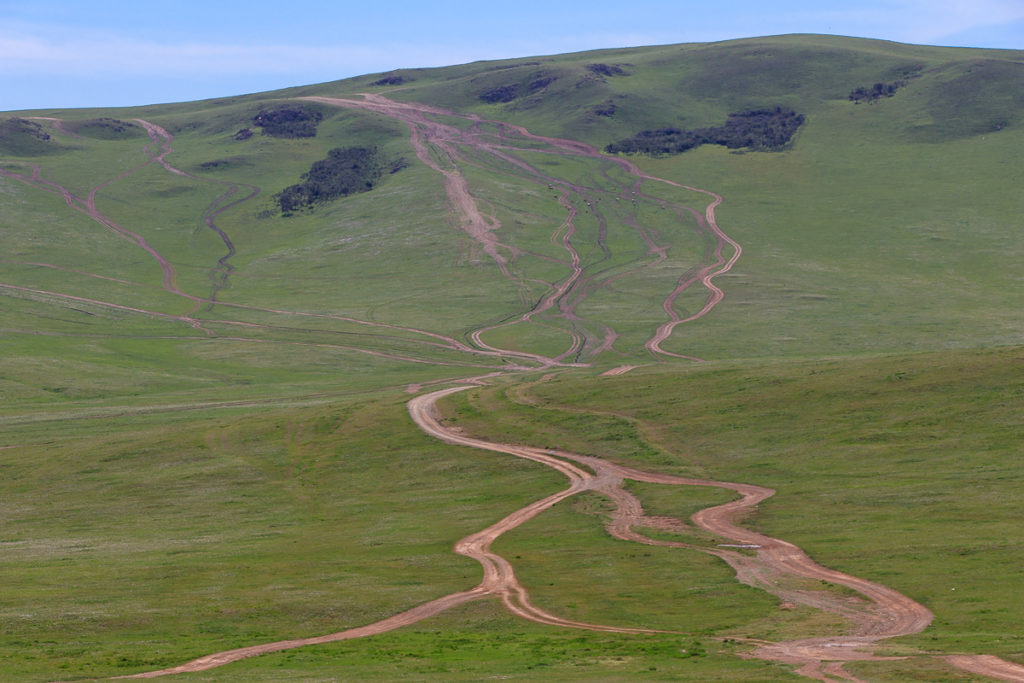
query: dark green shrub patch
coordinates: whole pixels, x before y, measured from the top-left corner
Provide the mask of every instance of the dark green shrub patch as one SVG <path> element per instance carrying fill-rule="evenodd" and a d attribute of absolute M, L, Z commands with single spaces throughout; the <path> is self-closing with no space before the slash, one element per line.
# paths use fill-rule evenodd
<path fill-rule="evenodd" d="M 300 106 L 283 106 L 269 110 L 262 110 L 253 118 L 253 124 L 261 128 L 263 134 L 275 137 L 294 138 L 315 137 L 318 123 L 322 120 L 323 116 L 320 112 L 310 110 Z"/>
<path fill-rule="evenodd" d="M 806 117 L 791 110 L 776 107 L 745 111 L 729 115 L 727 122 L 721 126 L 690 130 L 669 127 L 660 129 L 642 131 L 634 136 L 608 145 L 605 149 L 611 153 L 640 153 L 654 156 L 678 154 L 704 144 L 718 144 L 734 150 L 743 148 L 762 151 L 777 151 L 785 146 L 803 123 Z"/>
<path fill-rule="evenodd" d="M 303 174 L 301 182 L 286 188 L 275 197 L 281 211 L 287 214 L 299 210 L 312 208 L 316 205 L 355 193 L 369 191 L 375 186 L 384 172 L 395 173 L 408 165 L 404 158 L 388 161 L 383 158 L 377 147 L 365 147 L 332 148 L 325 159 L 315 162 L 307 173 Z"/>

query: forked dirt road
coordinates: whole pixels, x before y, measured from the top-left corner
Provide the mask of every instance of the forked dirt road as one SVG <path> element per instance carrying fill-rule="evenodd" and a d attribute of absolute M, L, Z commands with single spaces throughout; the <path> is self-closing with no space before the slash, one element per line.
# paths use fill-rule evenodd
<path fill-rule="evenodd" d="M 599 208 L 594 194 L 609 191 L 583 187 L 565 179 L 551 176 L 514 155 L 526 151 L 591 159 L 627 173 L 628 182 L 619 181 L 619 194 L 635 203 L 640 200 L 675 210 L 681 218 L 692 213 L 698 220 L 698 229 L 714 241 L 713 262 L 694 268 L 680 279 L 661 305 L 669 318 L 644 345 L 652 355 L 700 360 L 660 348 L 678 325 L 701 318 L 713 309 L 725 295 L 711 280 L 729 271 L 742 254 L 742 248 L 718 227 L 714 211 L 723 198 L 715 193 L 646 174 L 633 161 L 605 154 L 591 145 L 577 141 L 540 135 L 519 126 L 412 102 L 395 101 L 378 94 L 363 94 L 361 98 L 307 97 L 303 99 L 334 106 L 371 111 L 405 123 L 410 131 L 410 142 L 420 160 L 443 176 L 447 198 L 456 216 L 456 227 L 464 231 L 491 257 L 505 277 L 517 282 L 521 290 L 528 289 L 511 268 L 520 252 L 498 240 L 497 231 L 502 225 L 495 216 L 486 214 L 468 187 L 461 166 L 480 165 L 467 157 L 467 150 L 496 164 L 505 172 L 560 192 L 559 203 L 569 211 L 565 222 L 556 232 L 567 255 L 568 274 L 558 282 L 545 283 L 550 290 L 520 316 L 476 329 L 469 336 L 479 349 L 527 358 L 522 352 L 496 348 L 485 342 L 482 335 L 499 328 L 529 322 L 539 314 L 557 307 L 557 316 L 570 322 L 570 344 L 564 352 L 547 360 L 531 354 L 530 359 L 555 366 L 571 356 L 580 357 L 588 341 L 576 328 L 581 321 L 574 309 L 587 295 L 632 271 L 602 275 L 599 264 L 611 255 L 602 238 L 597 239 L 604 258 L 584 266 L 573 242 L 577 209 L 569 199 L 570 195 L 602 224 L 602 232 L 607 230 L 606 216 Z M 646 180 L 706 195 L 712 199 L 702 214 L 686 206 L 644 194 L 640 187 Z M 698 282 L 710 292 L 701 309 L 685 318 L 676 312 L 675 303 L 680 294 Z M 652 261 L 635 267 L 634 272 L 664 261 L 668 247 L 656 244 L 649 231 L 627 216 L 621 223 L 634 231 L 647 246 Z M 592 343 L 588 350 L 591 357 L 610 349 L 618 334 L 608 325 L 594 322 L 604 341 Z M 467 120 L 473 123 L 468 129 L 442 122 L 443 118 Z M 587 269 L 597 272 L 585 276 Z"/>
<path fill-rule="evenodd" d="M 468 386 L 456 386 L 415 397 L 408 403 L 411 417 L 429 435 L 453 445 L 484 449 L 534 461 L 563 473 L 569 481 L 568 488 L 544 497 L 454 544 L 454 551 L 479 561 L 484 575 L 477 587 L 445 596 L 371 624 L 321 636 L 279 641 L 211 654 L 176 667 L 121 678 L 147 678 L 208 669 L 256 655 L 304 646 L 375 635 L 414 623 L 471 600 L 496 596 L 514 615 L 547 625 L 627 633 L 657 633 L 641 627 L 587 623 L 559 617 L 533 604 L 509 561 L 490 549 L 497 538 L 577 493 L 594 490 L 615 504 L 606 530 L 621 540 L 713 554 L 733 566 L 740 581 L 768 591 L 787 601 L 841 614 L 853 624 L 850 635 L 773 643 L 757 642 L 751 656 L 795 665 L 802 675 L 822 681 L 837 679 L 858 680 L 843 669 L 843 662 L 878 658 L 870 651 L 882 639 L 921 632 L 933 619 L 927 608 L 885 586 L 821 566 L 793 544 L 745 529 L 736 522 L 749 510 L 775 492 L 755 485 L 681 478 L 638 470 L 569 452 L 493 443 L 447 429 L 437 416 L 436 401 Z M 497 241 L 497 221 L 479 208 L 458 166 L 464 161 L 457 144 L 493 154 L 540 182 L 554 181 L 509 155 L 511 135 L 547 144 L 561 153 L 605 159 L 623 168 L 636 180 L 632 192 L 681 212 L 690 209 L 641 194 L 642 180 L 657 181 L 711 196 L 699 226 L 713 239 L 712 261 L 683 274 L 662 305 L 670 320 L 660 326 L 645 346 L 653 354 L 684 357 L 660 348 L 676 326 L 707 314 L 724 296 L 711 280 L 733 268 L 743 249 L 723 232 L 714 219 L 721 196 L 644 174 L 629 160 L 609 158 L 586 144 L 535 135 L 522 128 L 500 123 L 502 150 L 436 121 L 436 117 L 460 115 L 427 106 L 393 102 L 377 95 L 361 101 L 319 98 L 327 103 L 368 109 L 406 121 L 418 158 L 445 177 L 445 193 L 461 218 L 460 225 L 509 279 L 517 279 L 508 267 L 517 251 Z M 672 485 L 717 487 L 737 492 L 738 500 L 700 511 L 692 517 L 693 525 L 728 542 L 711 546 L 650 538 L 638 529 L 687 530 L 686 521 L 645 515 L 640 501 L 621 486 L 626 480 Z M 220 274 L 208 299 L 189 295 L 178 288 L 174 267 L 140 236 L 115 223 L 96 209 L 96 194 L 105 186 L 138 170 L 139 166 L 91 189 L 86 200 L 41 177 L 39 166 L 33 166 L 31 175 L 0 168 L 4 175 L 44 190 L 61 194 L 67 204 L 147 251 L 162 268 L 162 289 L 201 304 L 233 306 L 216 301 L 216 293 L 231 272 L 226 260 L 235 252 L 229 238 L 213 224 L 236 188 L 218 197 L 203 216 L 208 227 L 221 236 L 229 255 L 219 260 Z M 519 323 L 556 306 L 563 318 L 576 322 L 573 306 L 593 287 L 605 286 L 623 273 L 601 279 L 587 275 L 572 241 L 576 208 L 565 199 L 569 190 L 585 201 L 587 189 L 555 180 L 563 189 L 561 203 L 568 211 L 568 217 L 555 233 L 568 256 L 569 276 L 558 282 L 547 283 L 549 291 Z M 425 331 L 331 315 L 252 308 L 286 315 L 330 318 L 427 336 L 422 342 L 472 353 L 533 361 L 547 369 L 583 348 L 583 336 L 573 330 L 568 350 L 555 358 L 489 347 L 479 336 L 492 326 L 478 329 L 472 337 L 478 346 L 475 350 L 452 338 Z M 944 658 L 951 666 L 1001 680 L 1024 682 L 1024 667 L 990 656 L 955 655 Z M 58 293 L 0 284 L 0 288 L 36 297 L 58 298 L 199 324 L 189 316 L 176 316 Z M 149 159 L 171 173 L 193 177 L 166 162 L 172 137 L 161 127 L 139 120 L 150 136 Z M 684 290 L 698 282 L 710 292 L 702 308 L 684 318 L 675 312 L 675 301 Z M 852 601 L 825 590 L 797 590 L 787 587 L 796 578 L 824 581 L 849 588 L 862 597 Z M 646 230 L 627 220 L 647 245 L 655 263 L 664 259 L 666 247 L 658 246 Z M 616 334 L 607 327 L 601 350 L 608 350 Z M 625 373 L 635 366 L 621 366 L 605 374 Z M 207 321 L 244 326 L 253 324 L 236 321 Z"/>
<path fill-rule="evenodd" d="M 445 426 L 438 416 L 437 401 L 469 387 L 449 387 L 413 398 L 407 403 L 411 418 L 424 432 L 449 444 L 492 451 L 534 461 L 557 470 L 567 477 L 570 486 L 517 510 L 496 523 L 455 543 L 454 551 L 479 561 L 484 575 L 477 587 L 440 598 L 375 623 L 319 637 L 286 640 L 211 654 L 176 667 L 121 678 L 145 678 L 205 670 L 252 656 L 294 648 L 379 634 L 425 619 L 465 602 L 490 596 L 499 598 L 512 614 L 547 625 L 626 633 L 666 633 L 637 627 L 587 623 L 559 617 L 533 604 L 525 587 L 517 579 L 511 562 L 490 550 L 494 540 L 562 501 L 582 491 L 595 491 L 609 498 L 615 506 L 606 527 L 611 536 L 624 540 L 714 554 L 733 566 L 740 581 L 768 591 L 788 601 L 834 612 L 850 619 L 854 627 L 851 635 L 773 643 L 759 642 L 750 656 L 795 665 L 799 674 L 818 680 L 859 680 L 842 668 L 843 662 L 886 658 L 873 655 L 870 649 L 883 639 L 920 632 L 932 621 L 932 613 L 917 602 L 885 586 L 821 566 L 794 544 L 743 528 L 736 523 L 749 510 L 774 494 L 773 490 L 754 485 L 687 478 L 648 472 L 565 451 L 495 443 L 465 435 Z M 714 487 L 735 491 L 740 497 L 734 501 L 702 510 L 691 517 L 694 526 L 730 542 L 711 546 L 651 539 L 636 528 L 653 528 L 678 531 L 688 528 L 684 520 L 646 516 L 639 500 L 622 487 L 626 480 L 672 485 Z M 947 657 L 952 666 L 1003 680 L 1024 681 L 1024 668 L 993 657 Z M 787 588 L 794 577 L 830 582 L 856 591 L 862 598 L 856 602 L 827 591 Z"/>

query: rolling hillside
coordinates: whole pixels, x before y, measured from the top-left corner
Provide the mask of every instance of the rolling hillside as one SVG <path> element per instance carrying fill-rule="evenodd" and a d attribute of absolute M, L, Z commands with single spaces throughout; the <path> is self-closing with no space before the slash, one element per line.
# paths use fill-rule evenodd
<path fill-rule="evenodd" d="M 289 648 L 176 677 L 200 681 L 421 679 L 784 680 L 851 676 L 868 680 L 1024 680 L 1020 561 L 1022 391 L 1024 52 L 912 46 L 858 39 L 803 35 L 604 51 L 392 72 L 253 95 L 131 109 L 0 112 L 0 507 L 4 508 L 1 667 L 13 681 L 86 680 L 170 669 L 211 653 L 288 640 Z M 758 489 L 775 493 L 718 525 L 693 514 Z M 771 563 L 774 545 L 807 551 L 806 573 Z M 410 625 L 367 638 L 359 629 L 411 611 Z M 425 402 L 418 427 L 404 404 L 415 395 Z M 653 517 L 622 517 L 635 500 Z M 288 649 L 328 633 L 335 642 Z M 918 616 L 897 620 L 893 603 Z M 443 397 L 432 389 L 472 387 Z"/>

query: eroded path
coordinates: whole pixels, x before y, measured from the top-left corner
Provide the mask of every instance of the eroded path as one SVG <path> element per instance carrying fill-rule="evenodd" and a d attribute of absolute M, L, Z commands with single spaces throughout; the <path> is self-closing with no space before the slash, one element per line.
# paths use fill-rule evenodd
<path fill-rule="evenodd" d="M 517 579 L 511 562 L 491 550 L 493 541 L 563 500 L 586 490 L 602 494 L 615 505 L 606 527 L 611 535 L 622 540 L 714 554 L 733 566 L 740 581 L 768 591 L 788 601 L 840 614 L 853 622 L 853 634 L 782 642 L 759 642 L 750 656 L 795 665 L 799 674 L 818 680 L 859 680 L 842 668 L 843 662 L 878 659 L 870 650 L 883 639 L 919 633 L 932 621 L 932 613 L 917 602 L 886 586 L 821 566 L 794 544 L 741 527 L 739 522 L 747 511 L 776 493 L 772 489 L 748 484 L 688 478 L 649 472 L 566 451 L 496 443 L 468 436 L 444 425 L 437 411 L 437 401 L 470 386 L 455 386 L 417 396 L 407 403 L 411 418 L 425 433 L 452 445 L 483 449 L 534 461 L 559 471 L 569 480 L 569 486 L 516 511 L 496 523 L 455 543 L 454 551 L 480 561 L 484 576 L 476 587 L 440 598 L 375 623 L 319 637 L 278 641 L 208 655 L 176 667 L 124 677 L 147 678 L 208 669 L 256 655 L 315 644 L 374 635 L 414 623 L 471 600 L 497 596 L 512 614 L 540 623 L 556 626 L 627 633 L 658 633 L 653 630 L 624 625 L 594 624 L 562 618 L 532 604 L 527 589 Z M 676 486 L 718 487 L 738 493 L 737 500 L 698 511 L 691 519 L 694 526 L 728 542 L 710 546 L 654 539 L 639 531 L 646 528 L 680 532 L 689 526 L 682 519 L 646 516 L 639 500 L 622 486 L 628 480 Z M 1024 668 L 994 657 L 947 657 L 952 666 L 1003 680 L 1023 680 Z M 827 591 L 790 588 L 793 577 L 830 582 L 856 591 L 862 598 L 855 602 Z"/>
<path fill-rule="evenodd" d="M 668 319 L 644 345 L 654 356 L 692 358 L 661 348 L 676 326 L 703 316 L 722 300 L 722 292 L 711 284 L 711 279 L 730 268 L 742 250 L 716 226 L 713 213 L 720 196 L 642 173 L 631 161 L 609 156 L 584 143 L 534 134 L 522 127 L 416 103 L 397 102 L 375 94 L 359 98 L 307 98 L 331 105 L 365 110 L 403 122 L 409 127 L 411 144 L 418 158 L 441 176 L 454 223 L 517 289 L 523 308 L 493 321 L 482 322 L 466 330 L 466 342 L 435 333 L 341 316 L 315 316 L 363 325 L 387 327 L 436 341 L 456 351 L 539 367 L 579 365 L 612 351 L 620 337 L 611 320 L 588 319 L 577 310 L 597 292 L 608 290 L 624 277 L 664 264 L 671 248 L 678 263 L 690 258 L 671 243 L 659 243 L 658 232 L 635 217 L 638 202 L 665 209 L 668 225 L 674 211 L 681 225 L 696 218 L 698 227 L 714 245 L 705 247 L 713 261 L 687 268 L 661 304 Z M 95 185 L 82 197 L 44 177 L 39 166 L 31 166 L 31 173 L 0 166 L 0 173 L 34 187 L 61 195 L 67 204 L 148 253 L 161 269 L 161 289 L 192 301 L 192 309 L 184 315 L 153 314 L 182 321 L 210 337 L 218 336 L 203 314 L 231 307 L 296 316 L 316 315 L 261 307 L 236 306 L 218 299 L 234 271 L 231 261 L 236 251 L 233 241 L 215 221 L 223 212 L 258 195 L 259 187 L 195 176 L 169 163 L 174 137 L 164 127 L 143 119 L 134 120 L 149 136 L 143 151 L 148 160 Z M 218 237 L 226 249 L 209 271 L 210 291 L 203 297 L 182 290 L 175 265 L 149 243 L 143 235 L 112 220 L 96 206 L 100 191 L 152 164 L 189 181 L 221 183 L 226 189 L 202 213 L 203 224 Z M 513 246 L 500 240 L 501 223 L 490 204 L 471 187 L 465 171 L 470 168 L 532 184 L 542 193 L 552 191 L 566 215 L 560 225 L 552 225 L 551 243 L 561 249 L 562 257 L 531 251 L 532 245 Z M 588 187 L 550 173 L 528 160 L 538 155 L 576 157 L 588 163 L 598 184 Z M 565 345 L 543 353 L 494 340 L 508 338 L 508 327 L 532 325 L 548 338 L 564 334 Z M 642 185 L 648 181 L 704 194 L 713 199 L 703 212 L 643 193 Z M 647 251 L 630 261 L 612 253 L 607 242 L 609 230 L 632 232 Z M 542 280 L 524 275 L 516 263 L 526 255 L 564 266 L 564 278 Z M 692 314 L 681 314 L 676 307 L 679 295 L 695 284 L 710 292 L 702 309 Z M 75 299 L 60 292 L 32 292 L 11 282 L 6 291 L 44 296 L 53 301 Z M 61 265 L 40 263 L 35 266 L 64 269 L 87 277 L 106 278 L 102 273 L 85 273 Z M 598 199 L 608 200 L 617 192 L 623 208 L 603 208 Z M 589 236 L 578 238 L 579 221 L 586 212 Z M 212 322 L 252 328 L 267 326 L 220 319 Z M 57 130 L 70 135 L 58 119 L 46 119 Z M 132 311 L 148 315 L 145 306 L 130 305 Z M 93 301 L 96 305 L 125 306 L 121 303 Z M 530 294 L 540 285 L 542 295 Z"/>
<path fill-rule="evenodd" d="M 723 299 L 723 292 L 712 283 L 712 279 L 730 270 L 743 252 L 739 244 L 724 233 L 715 221 L 715 209 L 723 199 L 717 194 L 644 173 L 632 161 L 607 155 L 587 143 L 535 134 L 523 127 L 417 103 L 395 101 L 378 94 L 365 94 L 360 98 L 308 97 L 304 99 L 335 106 L 374 112 L 405 123 L 410 131 L 410 143 L 422 162 L 443 176 L 446 195 L 456 215 L 455 222 L 498 267 L 502 275 L 514 283 L 528 308 L 524 313 L 476 329 L 468 335 L 477 348 L 553 365 L 577 362 L 611 350 L 619 336 L 608 322 L 589 320 L 577 313 L 577 307 L 593 294 L 620 279 L 666 261 L 671 244 L 660 244 L 635 215 L 639 202 L 674 212 L 680 225 L 696 218 L 698 232 L 706 236 L 711 261 L 686 270 L 661 304 L 669 320 L 658 328 L 644 346 L 653 355 L 699 360 L 661 348 L 677 326 L 705 316 Z M 514 266 L 525 251 L 499 240 L 500 221 L 469 188 L 463 169 L 470 167 L 485 169 L 555 191 L 558 202 L 567 212 L 566 218 L 550 240 L 563 248 L 566 274 L 561 280 L 543 283 L 548 291 L 534 302 L 526 301 L 530 281 L 520 276 Z M 570 339 L 564 351 L 547 359 L 487 343 L 485 337 L 494 330 L 532 322 L 545 312 L 568 323 L 559 327 Z M 599 168 L 605 187 L 588 187 L 545 171 L 526 160 L 529 154 L 580 158 Z M 646 255 L 630 264 L 614 263 L 606 241 L 610 222 L 634 233 L 647 250 Z M 708 196 L 712 201 L 701 211 L 642 192 L 643 182 L 657 183 Z M 574 241 L 580 211 L 584 209 L 597 224 L 594 256 L 585 263 Z M 697 283 L 709 292 L 701 309 L 682 316 L 677 309 L 678 296 Z M 598 199 L 612 197 L 626 209 L 603 209 Z"/>
<path fill-rule="evenodd" d="M 0 259 L 4 263 L 63 271 L 79 276 L 114 282 L 139 289 L 159 289 L 192 302 L 192 309 L 186 314 L 170 313 L 138 305 L 131 305 L 62 292 L 0 282 L 0 293 L 52 303 L 75 306 L 81 304 L 163 320 L 177 321 L 203 332 L 207 337 L 261 343 L 268 343 L 265 339 L 237 335 L 226 336 L 216 333 L 210 326 L 225 325 L 242 330 L 255 329 L 292 331 L 286 327 L 228 319 L 217 319 L 208 314 L 215 309 L 268 313 L 300 319 L 334 321 L 397 333 L 391 337 L 369 332 L 356 334 L 416 345 L 451 350 L 477 357 L 497 360 L 505 356 L 500 352 L 474 348 L 448 335 L 391 323 L 363 320 L 341 314 L 317 313 L 220 301 L 217 294 L 226 287 L 234 268 L 229 261 L 237 253 L 230 237 L 215 222 L 221 214 L 257 196 L 261 192 L 258 186 L 199 177 L 175 167 L 166 159 L 173 151 L 173 136 L 163 127 L 143 119 L 133 120 L 146 131 L 149 142 L 141 149 L 148 161 L 119 172 L 87 190 L 84 197 L 46 177 L 40 164 L 21 161 L 1 161 L 0 175 L 42 191 L 60 196 L 67 207 L 84 214 L 100 225 L 140 248 L 156 261 L 161 273 L 159 286 L 122 279 L 52 263 Z M 104 189 L 154 164 L 172 174 L 198 182 L 213 183 L 225 187 L 225 191 L 214 199 L 203 212 L 202 219 L 207 228 L 218 236 L 227 251 L 210 270 L 211 289 L 207 296 L 199 296 L 186 291 L 178 285 L 177 270 L 171 260 L 151 245 L 142 234 L 126 227 L 101 211 L 97 205 L 98 194 Z M 328 344 L 309 345 L 348 350 L 408 362 L 444 365 L 451 363 L 360 348 L 351 344 Z M 59 118 L 42 118 L 64 135 L 79 138 L 67 129 Z M 18 334 L 37 335 L 44 333 L 31 330 L 9 330 Z M 475 361 L 454 364 L 483 368 Z M 525 366 L 504 363 L 505 369 L 521 369 Z M 550 363 L 550 359 L 537 355 L 536 361 Z M 204 308 L 208 315 L 201 318 L 197 314 Z"/>
<path fill-rule="evenodd" d="M 497 597 L 514 615 L 547 625 L 628 633 L 655 633 L 634 625 L 594 624 L 566 619 L 534 605 L 510 562 L 491 550 L 494 540 L 562 501 L 584 491 L 598 492 L 616 505 L 606 530 L 620 540 L 713 554 L 733 566 L 739 580 L 793 602 L 843 615 L 854 625 L 849 636 L 758 643 L 751 656 L 795 665 L 801 674 L 818 680 L 857 679 L 842 668 L 843 662 L 877 658 L 870 650 L 883 639 L 921 632 L 933 617 L 922 605 L 885 586 L 821 566 L 791 543 L 746 529 L 738 524 L 745 512 L 775 492 L 755 485 L 683 478 L 636 470 L 580 454 L 487 442 L 447 429 L 437 417 L 436 401 L 467 386 L 431 391 L 408 402 L 411 417 L 427 433 L 450 444 L 483 449 L 535 461 L 566 475 L 569 487 L 544 497 L 456 543 L 454 551 L 479 561 L 484 577 L 474 588 L 445 596 L 371 624 L 321 636 L 278 641 L 208 655 L 176 667 L 127 677 L 146 678 L 208 669 L 259 654 L 377 634 L 414 623 L 471 600 Z M 633 271 L 595 268 L 611 256 L 603 240 L 608 226 L 601 218 L 597 244 L 602 257 L 586 266 L 574 241 L 578 210 L 570 195 L 598 214 L 593 190 L 547 175 L 514 154 L 529 151 L 599 159 L 618 167 L 634 180 L 621 198 L 634 203 L 636 198 L 696 216 L 699 228 L 710 238 L 709 260 L 684 272 L 662 303 L 668 319 L 644 345 L 652 354 L 690 358 L 661 348 L 677 326 L 708 314 L 724 297 L 712 279 L 732 269 L 743 249 L 720 229 L 714 217 L 721 195 L 646 175 L 628 160 L 607 157 L 584 143 L 535 135 L 523 128 L 466 116 L 474 124 L 466 130 L 438 122 L 441 118 L 460 115 L 427 106 L 394 102 L 377 95 L 360 100 L 319 99 L 330 104 L 370 110 L 407 122 L 416 156 L 444 177 L 445 190 L 460 227 L 497 266 L 500 273 L 525 292 L 525 281 L 511 268 L 522 251 L 498 240 L 499 222 L 472 193 L 460 167 L 472 161 L 465 149 L 500 160 L 510 171 L 556 189 L 567 217 L 550 238 L 562 247 L 567 275 L 561 280 L 543 283 L 548 289 L 527 312 L 508 321 L 478 328 L 470 336 L 475 348 L 453 338 L 431 332 L 338 316 L 242 306 L 235 307 L 294 316 L 314 316 L 419 334 L 425 343 L 485 356 L 517 359 L 547 368 L 577 359 L 587 344 L 586 323 L 574 310 L 590 293 Z M 0 284 L 7 291 L 105 307 L 199 325 L 193 316 L 200 305 L 232 307 L 217 300 L 217 292 L 227 283 L 234 246 L 213 220 L 224 210 L 255 195 L 256 190 L 232 202 L 239 189 L 234 185 L 211 204 L 203 215 L 206 226 L 219 235 L 228 252 L 214 269 L 212 294 L 202 298 L 180 290 L 174 267 L 139 235 L 117 224 L 96 209 L 96 195 L 102 188 L 140 169 L 141 165 L 92 188 L 85 199 L 42 177 L 39 166 L 30 166 L 31 174 L 0 168 L 5 176 L 63 197 L 66 204 L 145 250 L 161 266 L 161 289 L 192 300 L 197 308 L 188 315 L 174 315 L 43 290 Z M 688 528 L 683 520 L 646 516 L 640 501 L 621 486 L 626 479 L 675 486 L 709 486 L 735 491 L 739 499 L 698 512 L 691 520 L 694 526 L 729 542 L 712 547 L 685 542 L 655 539 L 641 532 L 645 527 L 676 532 Z M 482 337 L 497 327 L 529 322 L 550 310 L 569 322 L 569 342 L 564 353 L 550 357 L 491 346 Z M 954 655 L 945 660 L 955 667 L 1002 680 L 1024 681 L 1024 667 L 989 656 Z M 642 181 L 658 182 L 703 194 L 711 199 L 702 213 L 643 193 Z M 148 161 L 170 173 L 195 178 L 166 162 L 173 138 L 160 126 L 139 120 L 149 135 Z M 862 597 L 856 604 L 824 591 L 794 590 L 786 587 L 793 577 L 825 581 L 854 590 Z M 637 221 L 625 220 L 647 247 L 647 261 L 634 264 L 634 271 L 665 261 L 667 247 Z M 680 316 L 676 303 L 681 293 L 698 283 L 709 292 L 701 309 Z M 591 342 L 592 353 L 611 350 L 617 334 L 605 325 L 599 342 Z M 222 320 L 203 322 L 265 328 L 240 321 Z M 363 349 L 367 353 L 413 361 L 417 360 Z M 485 123 L 498 131 L 485 136 L 480 132 Z M 626 372 L 634 367 L 623 365 L 607 374 Z"/>

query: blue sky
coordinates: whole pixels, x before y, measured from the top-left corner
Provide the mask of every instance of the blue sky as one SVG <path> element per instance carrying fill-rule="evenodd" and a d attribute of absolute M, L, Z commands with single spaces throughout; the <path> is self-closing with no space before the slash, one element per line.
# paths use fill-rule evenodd
<path fill-rule="evenodd" d="M 922 44 L 1024 49 L 1024 0 L 705 0 L 701 2 L 648 0 L 480 1 L 476 2 L 343 0 L 333 3 L 322 0 L 173 0 L 161 3 L 114 0 L 0 0 L 0 111 L 30 108 L 113 106 L 181 101 L 262 91 L 406 67 L 447 65 L 479 60 L 570 52 L 590 49 L 718 40 L 788 33 L 818 33 L 876 38 Z"/>

